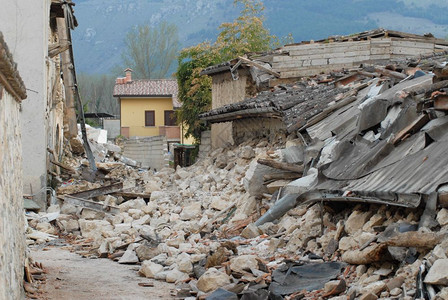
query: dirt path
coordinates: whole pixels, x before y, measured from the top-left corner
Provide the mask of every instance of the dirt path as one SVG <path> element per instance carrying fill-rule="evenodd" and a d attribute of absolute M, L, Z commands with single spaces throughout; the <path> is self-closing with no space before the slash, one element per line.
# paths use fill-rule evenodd
<path fill-rule="evenodd" d="M 154 287 L 143 287 L 138 285 L 139 282 L 149 283 L 151 280 L 139 276 L 135 269 L 139 266 L 123 265 L 119 264 L 108 259 L 87 259 L 58 247 L 54 247 L 44 251 L 35 249 L 31 251 L 31 257 L 36 261 L 41 262 L 48 272 L 46 284 L 44 285 L 45 297 L 42 299 L 68 300 L 72 299 L 81 300 L 94 300 L 98 299 L 105 300 L 150 299 L 174 299 L 170 295 L 170 290 L 175 289 L 174 285 L 159 281 L 154 281 Z"/>

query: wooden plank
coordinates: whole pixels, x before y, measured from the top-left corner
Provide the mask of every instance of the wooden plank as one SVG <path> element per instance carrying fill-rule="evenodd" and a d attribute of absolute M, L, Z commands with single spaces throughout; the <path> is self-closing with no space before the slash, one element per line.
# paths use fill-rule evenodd
<path fill-rule="evenodd" d="M 63 75 L 64 81 L 63 79 L 65 93 L 64 110 L 64 126 L 67 125 L 68 130 L 63 132 L 68 135 L 69 138 L 76 137 L 78 133 L 77 123 L 77 119 L 75 107 L 75 97 L 73 88 L 74 84 L 73 74 L 70 69 L 72 65 L 69 48 L 61 53 L 61 67 Z M 66 26 L 66 22 L 64 18 L 56 18 L 59 40 L 62 42 L 69 40 L 68 34 L 68 30 L 69 30 Z"/>
<path fill-rule="evenodd" d="M 92 201 L 80 198 L 73 197 L 68 195 L 67 195 L 62 198 L 66 203 L 68 203 L 77 206 L 79 206 L 93 210 L 101 212 L 109 213 L 115 215 L 120 213 L 120 211 L 119 207 L 107 205 L 102 203 Z"/>
<path fill-rule="evenodd" d="M 430 121 L 429 116 L 426 114 L 422 114 L 415 120 L 414 121 L 399 132 L 397 134 L 394 139 L 392 143 L 395 145 L 405 139 L 408 135 L 413 134 L 419 130 L 426 124 Z"/>
<path fill-rule="evenodd" d="M 448 111 L 448 95 L 447 95 L 439 94 L 441 95 L 437 95 L 434 99 L 434 109 L 444 111 Z"/>
<path fill-rule="evenodd" d="M 304 167 L 303 165 L 292 164 L 281 162 L 276 161 L 271 159 L 261 159 L 261 158 L 256 161 L 260 164 L 268 166 L 273 168 L 287 171 L 294 172 L 301 174 L 303 173 Z"/>
<path fill-rule="evenodd" d="M 32 283 L 33 283 L 33 276 L 32 278 L 31 270 L 29 262 L 29 258 L 27 257 L 25 260 L 25 273 L 27 281 L 27 282 Z"/>
<path fill-rule="evenodd" d="M 448 87 L 448 80 L 443 80 L 445 81 L 441 81 L 431 84 L 430 86 L 422 85 L 424 86 L 419 85 L 409 89 L 405 90 L 407 92 L 412 96 L 422 94 L 431 93 L 440 89 Z"/>
<path fill-rule="evenodd" d="M 265 182 L 270 182 L 268 181 L 283 179 L 288 180 L 292 180 L 297 179 L 301 177 L 301 175 L 295 172 L 283 172 L 281 173 L 267 174 L 263 176 L 264 183 Z"/>
<path fill-rule="evenodd" d="M 51 58 L 69 49 L 69 43 L 67 42 L 63 42 L 59 43 L 51 44 L 48 46 L 48 56 Z"/>
<path fill-rule="evenodd" d="M 269 183 L 265 183 L 266 187 L 268 190 L 268 192 L 272 194 L 281 188 L 282 188 L 291 182 L 291 180 L 280 179 Z"/>
<path fill-rule="evenodd" d="M 402 73 L 401 73 L 386 69 L 382 67 L 376 67 L 375 70 L 375 72 L 381 73 L 381 74 L 392 77 L 400 79 L 403 79 L 407 77 L 407 75 Z"/>
<path fill-rule="evenodd" d="M 151 197 L 151 193 L 138 193 L 132 192 L 120 191 L 118 192 L 114 192 L 113 194 L 118 197 L 120 196 L 124 198 L 131 199 L 139 198 L 148 199 Z"/>
<path fill-rule="evenodd" d="M 276 77 L 280 77 L 280 74 L 276 72 L 272 71 L 272 70 L 265 67 L 258 63 L 243 57 L 238 57 L 238 59 L 257 68 L 266 72 Z"/>
<path fill-rule="evenodd" d="M 377 73 L 372 73 L 360 70 L 359 70 L 355 72 L 359 73 L 358 74 L 369 77 L 374 78 L 374 77 L 378 77 L 381 75 Z"/>
<path fill-rule="evenodd" d="M 407 33 L 391 30 L 387 30 L 387 32 L 391 35 L 395 35 L 399 36 L 399 37 L 393 37 L 396 39 L 410 39 L 423 40 L 427 40 L 431 41 L 436 39 L 435 38 L 427 37 L 423 37 L 425 36 L 415 34 Z"/>
<path fill-rule="evenodd" d="M 397 235 L 392 237 L 388 240 L 384 242 L 386 245 L 396 247 L 415 247 L 420 248 L 433 249 L 437 245 L 445 238 L 444 234 L 433 232 L 426 232 L 411 231 L 407 232 L 399 233 Z"/>
<path fill-rule="evenodd" d="M 77 198 L 89 199 L 90 198 L 97 197 L 97 196 L 109 194 L 122 190 L 123 186 L 122 182 L 114 184 L 113 184 L 97 188 L 75 193 L 68 195 Z"/>
<path fill-rule="evenodd" d="M 56 161 L 50 159 L 50 163 L 54 164 L 54 165 L 58 166 L 63 169 L 67 171 L 71 174 L 76 174 L 76 170 Z"/>

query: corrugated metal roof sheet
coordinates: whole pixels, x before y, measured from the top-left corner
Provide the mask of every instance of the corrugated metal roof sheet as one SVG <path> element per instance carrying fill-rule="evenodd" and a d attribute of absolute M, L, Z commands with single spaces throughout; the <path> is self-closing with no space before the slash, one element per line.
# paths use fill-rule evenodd
<path fill-rule="evenodd" d="M 372 173 L 360 179 L 350 182 L 346 187 L 347 190 L 358 191 L 375 191 L 401 193 L 411 194 L 414 193 L 429 194 L 436 191 L 439 186 L 448 182 L 448 156 L 446 152 L 448 148 L 448 142 L 434 142 L 426 148 L 414 154 L 408 155 L 396 163 L 383 168 Z"/>

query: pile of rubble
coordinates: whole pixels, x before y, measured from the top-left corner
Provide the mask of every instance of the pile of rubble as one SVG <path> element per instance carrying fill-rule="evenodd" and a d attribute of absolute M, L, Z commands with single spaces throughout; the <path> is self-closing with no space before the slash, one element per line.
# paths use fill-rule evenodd
<path fill-rule="evenodd" d="M 447 68 L 432 62 L 431 67 L 436 77 L 423 66 L 406 77 L 404 68 L 379 74 L 360 71 L 344 79 L 343 95 L 335 95 L 338 100 L 329 101 L 328 108 L 313 116 L 297 131 L 288 134 L 280 132 L 224 149 L 217 149 L 189 168 L 165 169 L 155 172 L 126 165 L 117 150 L 106 150 L 94 183 L 82 179 L 85 166 L 76 156 L 63 162 L 75 172 L 59 188 L 56 195 L 61 201 L 52 205 L 46 214 L 29 215 L 29 238 L 40 243 L 53 238 L 59 232 L 83 242 L 73 246 L 80 254 L 91 257 L 107 257 L 123 264 L 141 264 L 139 274 L 148 278 L 176 283 L 179 298 L 234 299 L 355 299 L 412 299 L 417 298 L 448 299 L 448 209 L 443 184 L 448 182 L 440 148 L 445 142 L 445 127 L 448 123 L 444 108 L 448 75 Z M 435 178 L 399 177 L 401 169 L 413 175 L 416 167 L 423 177 L 431 171 Z M 320 84 L 332 85 L 328 80 Z M 315 85 L 316 80 L 306 82 Z"/>

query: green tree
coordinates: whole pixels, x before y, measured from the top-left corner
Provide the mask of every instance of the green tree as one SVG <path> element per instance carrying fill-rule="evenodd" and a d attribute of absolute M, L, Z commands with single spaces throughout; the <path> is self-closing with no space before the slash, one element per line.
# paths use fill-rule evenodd
<path fill-rule="evenodd" d="M 122 54 L 123 65 L 120 69 L 130 68 L 134 71 L 133 75 L 135 78 L 156 79 L 169 77 L 169 72 L 175 64 L 178 53 L 179 47 L 178 31 L 176 25 L 168 23 L 164 21 L 156 27 L 151 27 L 146 24 L 136 26 L 127 33 L 125 40 L 125 49 Z"/>
<path fill-rule="evenodd" d="M 200 72 L 207 67 L 225 61 L 232 59 L 249 52 L 257 52 L 269 50 L 273 44 L 277 43 L 278 39 L 274 36 L 269 34 L 269 30 L 264 27 L 263 4 L 260 0 L 234 0 L 234 5 L 241 5 L 242 7 L 240 14 L 233 22 L 228 23 L 224 23 L 218 28 L 221 30 L 216 40 L 213 44 L 206 42 L 182 50 L 178 58 L 178 69 L 176 74 L 179 87 L 179 98 L 182 103 L 182 107 L 178 112 L 178 119 L 187 126 L 186 137 L 193 136 L 198 143 L 201 132 L 207 128 L 199 121 L 198 115 L 210 109 L 211 103 L 211 78 L 208 76 L 201 76 Z"/>
<path fill-rule="evenodd" d="M 265 19 L 263 15 L 264 7 L 263 3 L 259 0 L 234 0 L 234 5 L 242 4 L 242 9 L 239 16 L 233 22 L 221 24 L 219 28 L 221 30 L 217 38 L 215 45 L 218 49 L 222 59 L 228 60 L 235 58 L 235 55 L 241 55 L 250 52 L 259 52 L 269 50 L 276 37 L 270 34 L 268 29 L 264 27 L 264 23 Z"/>

